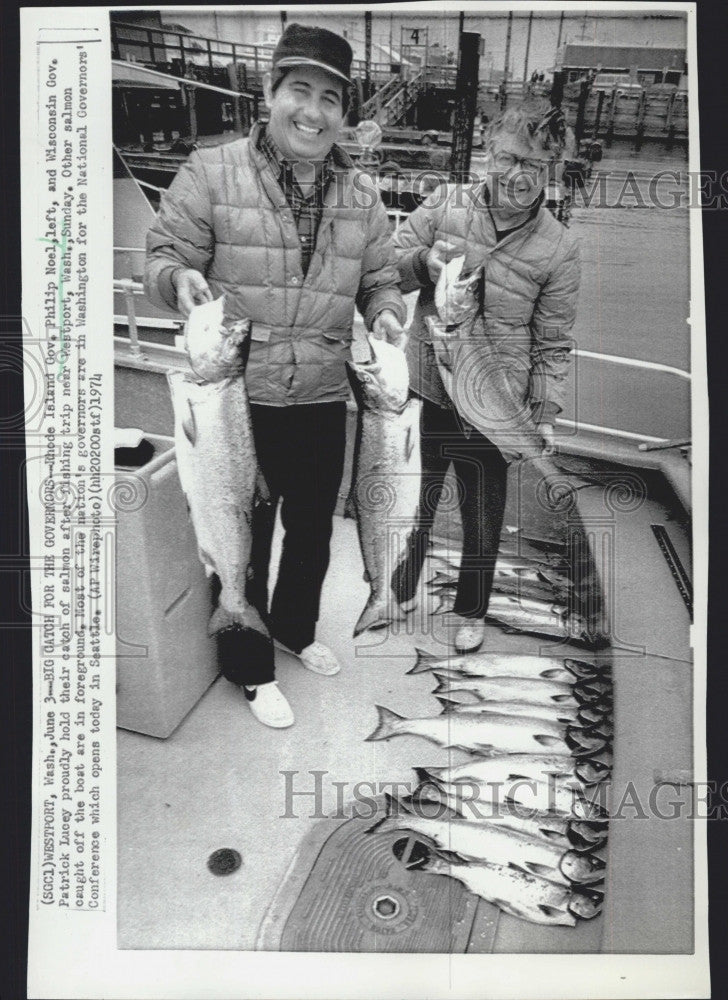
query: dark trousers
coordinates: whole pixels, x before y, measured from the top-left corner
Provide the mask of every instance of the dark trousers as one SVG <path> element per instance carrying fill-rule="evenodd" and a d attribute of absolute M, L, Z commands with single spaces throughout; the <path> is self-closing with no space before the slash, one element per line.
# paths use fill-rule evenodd
<path fill-rule="evenodd" d="M 251 406 L 251 416 L 257 459 L 271 495 L 271 503 L 258 505 L 253 517 L 250 577 L 246 591 L 247 600 L 259 610 L 273 637 L 297 653 L 314 641 L 323 583 L 329 563 L 333 517 L 343 472 L 346 429 L 346 404 L 342 402 L 295 405 L 285 407 Z M 218 639 L 218 652 L 221 669 L 226 678 L 237 684 L 262 684 L 274 679 L 274 655 L 272 643 L 253 632 Z M 269 606 L 269 567 L 275 519 L 279 500 L 284 534 L 279 572 Z M 226 642 L 236 650 L 224 648 Z"/>
<path fill-rule="evenodd" d="M 466 433 L 457 412 L 423 400 L 420 425 L 421 439 L 422 478 L 417 527 L 411 539 L 405 559 L 394 575 L 392 584 L 399 602 L 411 600 L 416 591 L 426 554 L 429 537 L 447 473 L 451 465 L 454 471 L 463 530 L 463 548 L 454 611 L 464 617 L 481 618 L 487 613 L 503 521 L 506 498 L 507 464 L 496 446 L 474 429 Z"/>

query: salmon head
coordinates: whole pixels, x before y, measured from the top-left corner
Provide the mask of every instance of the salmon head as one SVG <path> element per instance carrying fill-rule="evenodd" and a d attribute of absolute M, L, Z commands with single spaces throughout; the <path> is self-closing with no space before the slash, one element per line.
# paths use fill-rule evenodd
<path fill-rule="evenodd" d="M 224 316 L 224 296 L 198 306 L 190 312 L 185 327 L 185 345 L 192 370 L 201 379 L 207 382 L 216 382 L 242 375 L 247 361 L 246 352 L 251 324 L 247 319 L 227 323 Z"/>
<path fill-rule="evenodd" d="M 350 381 L 358 404 L 369 410 L 400 413 L 407 404 L 409 396 L 409 372 L 406 358 L 403 351 L 385 341 L 368 337 L 372 355 L 369 361 L 359 362 L 349 361 Z"/>
<path fill-rule="evenodd" d="M 482 269 L 478 268 L 466 277 L 461 276 L 462 268 L 465 260 L 465 256 L 456 256 L 442 267 L 435 289 L 434 300 L 440 320 L 447 325 L 461 324 L 467 319 L 471 318 L 477 310 L 478 304 L 475 293 Z"/>

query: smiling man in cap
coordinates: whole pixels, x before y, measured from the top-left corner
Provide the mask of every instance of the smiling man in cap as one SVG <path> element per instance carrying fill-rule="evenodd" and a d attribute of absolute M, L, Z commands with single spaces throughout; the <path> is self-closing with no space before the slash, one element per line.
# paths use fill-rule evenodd
<path fill-rule="evenodd" d="M 249 138 L 194 152 L 175 177 L 148 236 L 145 284 L 152 301 L 187 314 L 194 306 L 224 293 L 226 321 L 253 320 L 246 378 L 257 458 L 274 503 L 258 507 L 253 528 L 252 576 L 248 596 L 266 619 L 272 638 L 299 657 L 304 666 L 318 674 L 335 674 L 340 668 L 332 652 L 315 639 L 321 590 L 328 565 L 333 514 L 343 471 L 349 358 L 355 304 L 372 334 L 404 347 L 406 308 L 401 297 L 387 214 L 372 181 L 356 171 L 348 155 L 335 144 L 348 107 L 352 51 L 347 41 L 326 29 L 290 24 L 277 44 L 263 89 L 270 116 L 267 125 L 255 124 Z M 242 687 L 254 716 L 268 726 L 283 727 L 293 723 L 293 714 L 275 679 L 273 643 L 254 634 L 241 641 L 240 633 L 218 634 L 219 665 L 227 678 Z M 278 578 L 268 607 L 268 574 L 273 530 L 278 499 L 285 531 Z"/>

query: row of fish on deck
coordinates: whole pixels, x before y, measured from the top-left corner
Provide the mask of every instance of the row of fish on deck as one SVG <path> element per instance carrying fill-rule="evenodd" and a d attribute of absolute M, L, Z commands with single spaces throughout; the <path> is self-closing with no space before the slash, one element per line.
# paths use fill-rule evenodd
<path fill-rule="evenodd" d="M 439 715 L 409 719 L 378 705 L 379 721 L 369 740 L 386 740 L 400 735 L 420 736 L 444 748 L 468 754 L 464 761 L 446 767 L 414 766 L 419 785 L 408 799 L 388 801 L 389 814 L 376 828 L 409 830 L 435 844 L 423 870 L 457 878 L 470 890 L 506 912 L 535 923 L 574 926 L 578 918 L 589 919 L 601 912 L 608 824 L 605 798 L 612 765 L 612 690 L 609 664 L 594 657 L 590 662 L 568 655 L 563 651 L 552 656 L 518 652 L 491 652 L 438 656 L 418 649 L 411 675 L 429 671 L 437 682 L 433 693 L 443 707 Z"/>
<path fill-rule="evenodd" d="M 419 650 L 411 673 L 432 672 L 442 712 L 430 718 L 408 719 L 378 705 L 379 723 L 370 741 L 410 733 L 469 755 L 465 762 L 442 768 L 415 766 L 419 787 L 407 801 L 390 799 L 382 827 L 409 830 L 432 843 L 425 870 L 456 877 L 473 893 L 528 921 L 571 926 L 600 912 L 608 820 L 599 799 L 611 772 L 612 696 L 609 665 L 596 654 L 589 663 L 563 645 L 564 655 L 485 652 L 439 658 Z M 246 324 L 225 329 L 223 299 L 194 309 L 185 331 L 191 371 L 170 374 L 178 468 L 204 566 L 221 579 L 220 603 L 210 622 L 211 632 L 232 626 L 266 631 L 257 612 L 246 602 L 253 506 L 266 498 L 257 472 L 244 379 Z M 370 595 L 353 634 L 405 619 L 405 612 L 395 601 L 390 580 L 415 524 L 419 493 L 419 401 L 409 398 L 407 362 L 399 348 L 371 339 L 371 361 L 349 366 L 360 412 L 352 497 Z M 560 553 L 529 546 L 517 532 L 503 539 L 488 616 L 505 629 L 585 642 L 585 626 L 574 612 L 571 581 Z M 430 592 L 439 598 L 438 611 L 447 610 L 458 566 L 447 549 L 435 546 L 430 550 Z M 537 461 L 546 475 L 555 469 L 529 438 L 530 429 L 507 410 L 515 402 L 502 398 L 498 419 L 516 429 L 516 453 Z M 489 815 L 466 808 L 473 794 Z M 450 344 L 446 369 L 460 363 Z"/>

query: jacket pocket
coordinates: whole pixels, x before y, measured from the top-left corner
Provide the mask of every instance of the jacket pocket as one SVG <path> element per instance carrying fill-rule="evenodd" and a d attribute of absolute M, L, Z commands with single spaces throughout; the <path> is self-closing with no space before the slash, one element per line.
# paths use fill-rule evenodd
<path fill-rule="evenodd" d="M 350 348 L 353 336 L 353 330 L 346 331 L 323 331 L 316 339 L 316 353 L 319 361 L 318 370 L 314 375 L 322 388 L 328 391 L 344 389 L 348 386 L 346 363 L 351 357 Z"/>
<path fill-rule="evenodd" d="M 270 365 L 270 338 L 271 332 L 269 328 L 253 321 L 250 333 L 250 345 L 246 373 L 246 384 L 250 398 L 256 401 L 266 400 L 271 392 Z"/>

